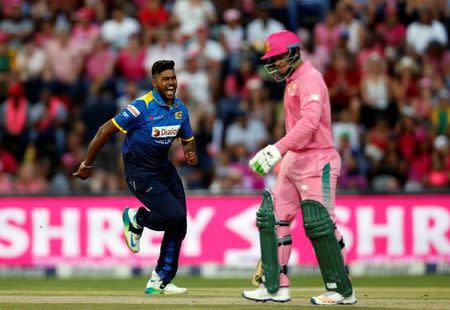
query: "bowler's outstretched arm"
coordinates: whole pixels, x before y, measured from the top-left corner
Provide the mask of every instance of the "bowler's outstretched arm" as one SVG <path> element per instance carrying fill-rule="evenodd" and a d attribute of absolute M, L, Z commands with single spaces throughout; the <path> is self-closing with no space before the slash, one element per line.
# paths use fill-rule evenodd
<path fill-rule="evenodd" d="M 112 120 L 110 120 L 100 126 L 96 134 L 90 143 L 86 152 L 85 157 L 83 161 L 80 165 L 78 169 L 73 175 L 78 178 L 83 179 L 88 178 L 91 174 L 91 169 L 93 166 L 94 161 L 97 155 L 103 147 L 111 135 L 119 131 L 119 128 L 114 124 Z"/>

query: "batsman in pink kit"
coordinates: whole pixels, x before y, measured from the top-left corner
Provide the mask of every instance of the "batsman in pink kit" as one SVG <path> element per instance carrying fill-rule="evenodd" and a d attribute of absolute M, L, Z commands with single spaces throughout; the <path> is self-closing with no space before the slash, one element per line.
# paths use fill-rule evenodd
<path fill-rule="evenodd" d="M 268 301 L 285 302 L 290 300 L 289 281 L 287 274 L 287 267 L 292 245 L 290 226 L 300 207 L 305 231 L 313 246 L 322 275 L 326 292 L 319 296 L 310 298 L 312 303 L 321 305 L 340 304 L 353 304 L 357 302 L 341 253 L 344 249 L 344 241 L 335 224 L 335 202 L 336 184 L 341 166 L 340 157 L 333 145 L 332 138 L 330 105 L 327 87 L 320 72 L 308 61 L 302 62 L 300 40 L 296 34 L 283 30 L 271 34 L 266 41 L 265 53 L 261 59 L 267 61 L 266 70 L 278 82 L 287 81 L 284 96 L 284 107 L 286 135 L 273 145 L 269 145 L 260 151 L 250 160 L 249 165 L 253 171 L 262 175 L 266 175 L 276 163 L 282 159 L 280 171 L 272 194 L 269 190 L 265 191 L 262 205 L 273 206 L 275 215 L 271 221 L 272 213 L 257 212 L 257 225 L 260 230 L 263 272 L 274 267 L 270 260 L 264 261 L 265 255 L 272 258 L 278 256 L 279 279 L 272 280 L 265 275 L 265 281 L 255 290 L 242 292 L 245 298 L 257 301 Z M 275 228 L 278 253 L 271 253 L 270 238 L 267 243 L 262 236 L 262 231 L 269 226 L 271 222 Z M 267 281 L 278 281 L 275 286 Z"/>

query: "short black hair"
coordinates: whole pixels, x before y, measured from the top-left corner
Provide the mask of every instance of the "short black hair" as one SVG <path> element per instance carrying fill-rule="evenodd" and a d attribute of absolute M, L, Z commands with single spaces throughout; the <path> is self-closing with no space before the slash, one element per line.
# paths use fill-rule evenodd
<path fill-rule="evenodd" d="M 160 61 L 156 61 L 152 66 L 151 72 L 153 77 L 155 74 L 159 74 L 166 70 L 173 70 L 175 65 L 175 62 L 172 60 L 158 60 Z"/>

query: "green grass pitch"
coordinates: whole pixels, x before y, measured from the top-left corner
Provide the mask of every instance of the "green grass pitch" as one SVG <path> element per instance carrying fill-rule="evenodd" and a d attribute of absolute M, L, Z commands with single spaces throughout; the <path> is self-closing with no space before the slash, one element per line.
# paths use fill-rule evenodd
<path fill-rule="evenodd" d="M 212 309 L 216 310 L 225 309 L 241 310 L 246 309 L 319 309 L 324 307 L 309 304 L 309 298 L 322 292 L 322 286 L 320 276 L 309 277 L 292 278 L 291 302 L 282 304 L 274 303 L 257 303 L 243 299 L 240 294 L 242 290 L 251 288 L 250 281 L 245 279 L 210 279 L 179 277 L 175 282 L 179 286 L 189 287 L 189 293 L 185 295 L 171 296 L 146 296 L 143 292 L 147 279 L 143 278 L 134 278 L 125 280 L 111 279 L 69 279 L 65 280 L 57 279 L 0 279 L 0 309 L 30 309 L 34 310 L 61 309 L 100 309 L 104 310 L 153 309 L 167 309 L 171 310 L 188 309 Z M 426 276 L 360 277 L 352 279 L 359 300 L 357 304 L 352 306 L 337 306 L 337 309 L 366 309 L 450 309 L 450 275 L 445 275 Z"/>

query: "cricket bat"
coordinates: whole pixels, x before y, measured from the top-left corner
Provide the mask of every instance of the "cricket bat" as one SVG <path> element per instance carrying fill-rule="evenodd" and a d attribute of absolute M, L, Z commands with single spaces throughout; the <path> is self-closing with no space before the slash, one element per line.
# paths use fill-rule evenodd
<path fill-rule="evenodd" d="M 256 286 L 254 287 L 259 287 L 259 286 L 263 281 L 263 274 L 262 261 L 260 258 L 256 266 L 255 271 L 252 278 L 252 285 Z"/>

